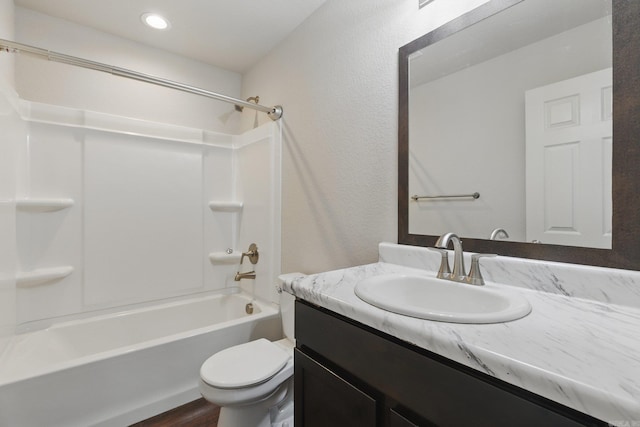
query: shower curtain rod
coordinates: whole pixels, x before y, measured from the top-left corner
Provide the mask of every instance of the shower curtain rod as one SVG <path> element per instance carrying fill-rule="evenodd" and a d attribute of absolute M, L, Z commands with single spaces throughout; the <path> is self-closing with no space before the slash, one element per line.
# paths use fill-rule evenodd
<path fill-rule="evenodd" d="M 270 107 L 252 103 L 192 86 L 177 82 L 130 70 L 84 59 L 39 48 L 3 39 L 0 39 L 0 51 L 4 51 L 12 53 L 18 53 L 22 52 L 46 58 L 50 61 L 58 62 L 103 72 L 139 81 L 145 82 L 194 94 L 211 98 L 236 105 L 264 112 L 274 121 L 280 119 L 283 113 L 282 107 L 278 105 Z"/>

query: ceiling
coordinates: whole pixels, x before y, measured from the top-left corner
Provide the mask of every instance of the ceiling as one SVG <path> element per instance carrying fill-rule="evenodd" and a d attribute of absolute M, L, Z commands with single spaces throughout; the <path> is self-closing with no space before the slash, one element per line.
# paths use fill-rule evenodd
<path fill-rule="evenodd" d="M 242 73 L 262 58 L 327 0 L 108 0 L 15 0 L 16 5 L 70 21 L 114 35 L 162 49 L 226 69 Z M 171 29 L 163 31 L 154 30 L 143 25 L 140 18 L 146 12 L 160 13 L 170 21 Z"/>
<path fill-rule="evenodd" d="M 424 49 L 413 54 L 411 58 L 411 76 L 410 86 L 415 87 L 437 79 L 539 41 L 601 18 L 610 16 L 612 9 L 610 0 L 537 0 L 517 4 L 499 13 Z"/>

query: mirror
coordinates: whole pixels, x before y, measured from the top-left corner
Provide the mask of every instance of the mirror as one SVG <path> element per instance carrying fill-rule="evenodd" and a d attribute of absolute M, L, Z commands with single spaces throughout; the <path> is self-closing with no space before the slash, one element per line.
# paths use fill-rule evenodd
<path fill-rule="evenodd" d="M 441 235 L 452 229 L 467 237 L 484 238 L 494 237 L 515 241 L 535 241 L 576 246 L 611 248 L 611 151 L 612 145 L 611 0 L 537 0 L 522 2 L 504 11 L 411 54 L 409 58 L 409 223 L 409 233 Z"/>
<path fill-rule="evenodd" d="M 515 256 L 634 269 L 640 269 L 640 233 L 635 226 L 640 210 L 635 191 L 639 175 L 633 164 L 638 158 L 633 138 L 638 132 L 638 37 L 633 31 L 640 23 L 638 5 L 621 0 L 494 0 L 400 48 L 399 162 L 398 229 L 400 243 L 432 246 L 438 235 L 452 230 L 465 239 L 465 250 Z M 430 198 L 434 196 L 470 196 L 476 193 L 476 197 Z M 507 233 L 494 232 L 502 227 Z"/>

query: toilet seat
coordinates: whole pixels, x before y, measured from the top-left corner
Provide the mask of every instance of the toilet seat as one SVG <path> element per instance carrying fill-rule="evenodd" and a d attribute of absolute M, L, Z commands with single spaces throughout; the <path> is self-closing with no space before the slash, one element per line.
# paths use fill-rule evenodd
<path fill-rule="evenodd" d="M 280 347 L 263 338 L 254 341 L 228 348 L 217 353 L 206 360 L 202 366 L 200 372 L 201 379 L 208 385 L 221 389 L 237 389 L 261 384 L 268 381 L 284 368 L 291 356 Z"/>

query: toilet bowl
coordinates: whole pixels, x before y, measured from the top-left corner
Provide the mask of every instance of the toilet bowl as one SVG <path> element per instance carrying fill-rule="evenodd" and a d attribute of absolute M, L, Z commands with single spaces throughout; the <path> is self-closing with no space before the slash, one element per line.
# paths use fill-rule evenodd
<path fill-rule="evenodd" d="M 213 355 L 204 362 L 201 368 L 199 386 L 200 392 L 205 399 L 221 407 L 218 423 L 218 427 L 293 427 L 293 365 L 294 333 L 293 328 L 294 318 L 293 309 L 295 297 L 279 290 L 283 328 L 286 338 L 273 342 L 263 338 L 228 348 Z M 281 281 L 288 275 L 280 276 Z"/>

